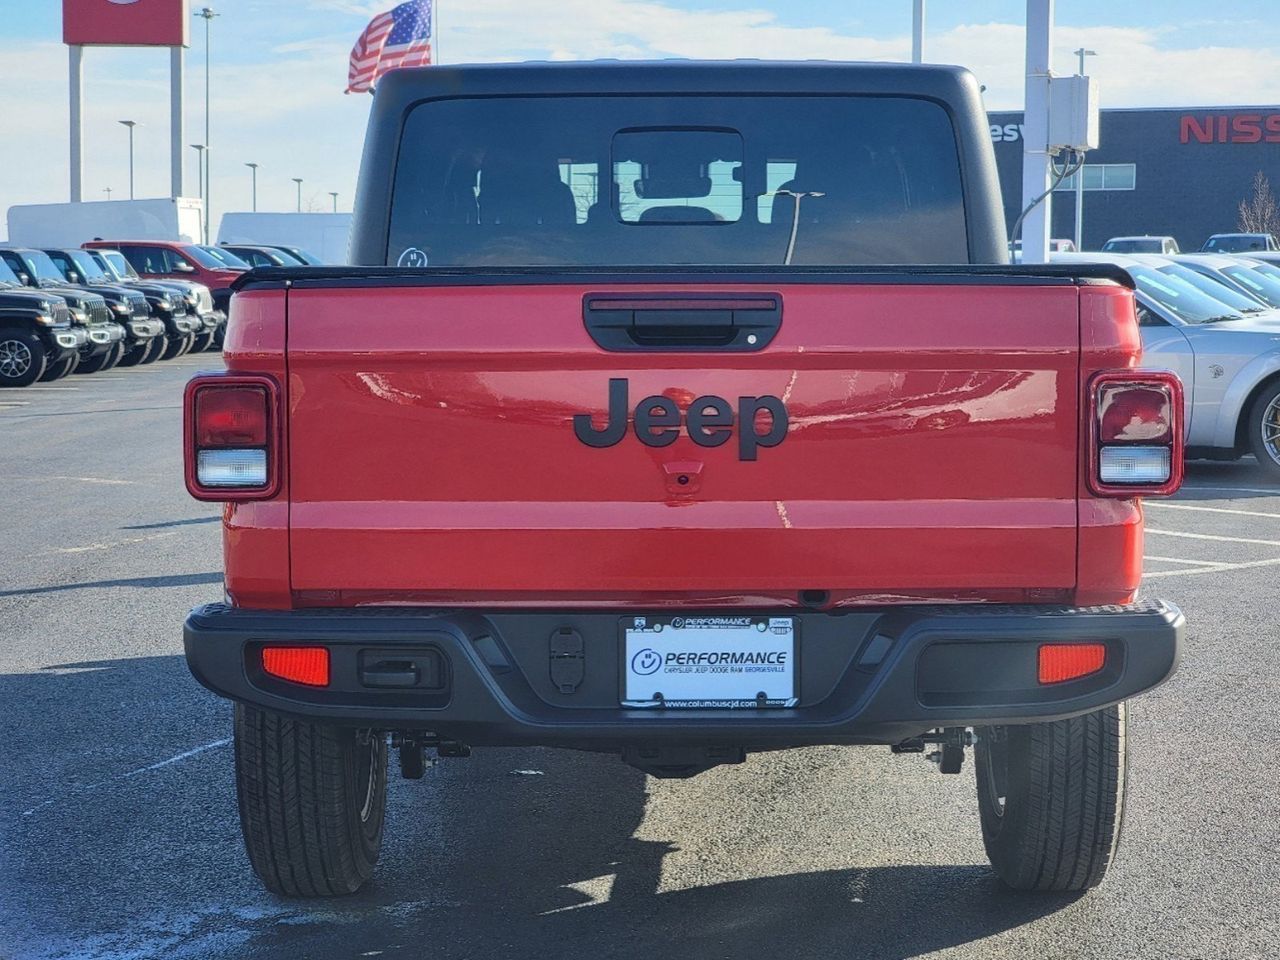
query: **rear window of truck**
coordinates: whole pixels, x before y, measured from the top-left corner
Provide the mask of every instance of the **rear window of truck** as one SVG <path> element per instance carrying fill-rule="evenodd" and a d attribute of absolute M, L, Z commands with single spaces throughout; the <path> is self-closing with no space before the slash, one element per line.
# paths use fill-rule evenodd
<path fill-rule="evenodd" d="M 831 265 L 967 262 L 968 255 L 963 194 L 955 131 L 945 108 L 929 100 L 900 97 L 822 96 L 448 98 L 420 103 L 406 117 L 396 168 L 386 263 L 422 267 L 494 266 Z"/>

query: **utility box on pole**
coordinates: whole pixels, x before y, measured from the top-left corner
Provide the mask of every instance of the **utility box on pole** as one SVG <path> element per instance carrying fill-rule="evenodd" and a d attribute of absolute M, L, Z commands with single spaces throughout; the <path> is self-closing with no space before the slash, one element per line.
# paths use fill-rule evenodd
<path fill-rule="evenodd" d="M 1099 148 L 1099 109 L 1097 83 L 1092 77 L 1077 76 L 1050 77 L 1049 120 L 1048 148 L 1050 153 L 1068 150 L 1083 152 Z"/>

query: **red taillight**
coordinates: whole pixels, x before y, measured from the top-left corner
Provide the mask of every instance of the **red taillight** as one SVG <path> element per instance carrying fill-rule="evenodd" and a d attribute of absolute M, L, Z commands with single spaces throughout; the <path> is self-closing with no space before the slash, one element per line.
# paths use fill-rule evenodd
<path fill-rule="evenodd" d="M 197 391 L 195 398 L 196 444 L 200 448 L 266 447 L 269 411 L 267 390 L 254 386 L 227 386 L 223 387 L 205 387 Z"/>
<path fill-rule="evenodd" d="M 322 647 L 301 647 L 269 646 L 262 649 L 262 668 L 268 675 L 299 684 L 322 687 L 329 685 L 329 651 Z"/>
<path fill-rule="evenodd" d="M 1134 370 L 1103 373 L 1094 378 L 1090 389 L 1089 468 L 1089 486 L 1096 495 L 1120 497 L 1167 495 L 1176 491 L 1181 484 L 1183 472 L 1183 400 L 1181 383 L 1175 375 L 1167 372 Z"/>
<path fill-rule="evenodd" d="M 1172 391 L 1165 385 L 1151 385 L 1114 382 L 1104 384 L 1099 388 L 1097 400 L 1100 421 L 1098 438 L 1102 444 L 1121 443 L 1167 444 L 1172 434 Z"/>
<path fill-rule="evenodd" d="M 1041 645 L 1039 649 L 1038 664 L 1038 679 L 1040 684 L 1054 684 L 1083 677 L 1100 671 L 1105 664 L 1106 648 L 1103 643 L 1070 643 Z"/>
<path fill-rule="evenodd" d="M 228 501 L 266 499 L 274 496 L 278 485 L 280 448 L 277 390 L 275 382 L 265 376 L 227 374 L 199 376 L 188 384 L 185 396 L 185 452 L 187 488 L 195 498 L 210 501 Z"/>

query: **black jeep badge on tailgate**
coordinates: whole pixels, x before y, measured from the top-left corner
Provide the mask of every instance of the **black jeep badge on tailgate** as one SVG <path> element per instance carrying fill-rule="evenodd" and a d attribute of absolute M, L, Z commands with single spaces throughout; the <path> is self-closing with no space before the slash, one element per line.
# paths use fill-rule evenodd
<path fill-rule="evenodd" d="M 788 418 L 785 406 L 779 397 L 767 396 L 740 396 L 736 418 L 739 429 L 738 448 L 740 460 L 755 461 L 759 447 L 773 447 L 783 442 L 788 428 Z M 594 428 L 591 413 L 575 414 L 573 419 L 575 433 L 580 442 L 596 448 L 610 447 L 620 442 L 627 432 L 629 381 L 623 377 L 609 380 L 607 421 L 603 429 Z M 735 414 L 727 400 L 714 394 L 696 397 L 688 407 L 686 421 L 687 432 L 695 443 L 704 447 L 718 447 L 729 440 L 735 426 Z M 634 414 L 635 433 L 640 442 L 652 447 L 665 447 L 676 441 L 681 427 L 681 412 L 673 400 L 660 394 L 644 398 L 637 404 Z M 769 428 L 763 433 L 757 431 L 757 414 L 762 411 L 769 413 Z"/>

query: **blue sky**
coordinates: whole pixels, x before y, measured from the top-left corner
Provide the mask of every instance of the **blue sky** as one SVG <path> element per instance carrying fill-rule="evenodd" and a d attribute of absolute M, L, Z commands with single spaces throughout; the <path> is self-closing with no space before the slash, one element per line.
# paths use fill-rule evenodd
<path fill-rule="evenodd" d="M 395 0 L 206 0 L 222 15 L 213 23 L 213 215 L 249 207 L 249 161 L 259 162 L 259 209 L 294 209 L 294 177 L 304 178 L 304 204 L 315 209 L 330 209 L 329 191 L 337 190 L 343 210 L 351 203 L 370 97 L 343 95 L 347 52 L 369 17 Z M 911 0 L 439 0 L 439 48 L 444 62 L 611 57 L 905 59 L 909 52 Z M 1271 103 L 1280 102 L 1280 26 L 1275 0 L 1058 0 L 1054 68 L 1063 74 L 1075 70 L 1071 50 L 1083 44 L 1100 52 L 1088 68 L 1099 79 L 1104 106 Z M 66 51 L 60 41 L 61 4 L 54 0 L 6 0 L 0 38 L 0 120 L 24 133 L 0 138 L 0 211 L 15 203 L 67 200 Z M 119 199 L 127 189 L 127 137 L 119 119 L 137 119 L 137 196 L 164 196 L 168 193 L 167 55 L 165 51 L 92 49 L 86 56 L 86 199 L 105 199 L 108 186 Z M 967 65 L 986 84 L 990 108 L 1020 107 L 1025 0 L 929 0 L 926 59 Z M 203 139 L 203 24 L 194 24 L 188 59 L 187 143 Z M 194 186 L 195 152 L 188 150 L 188 181 Z"/>

